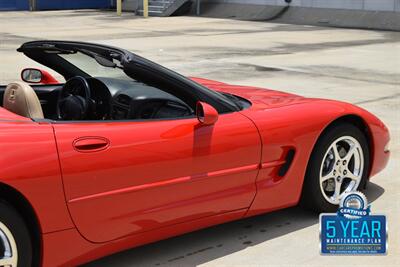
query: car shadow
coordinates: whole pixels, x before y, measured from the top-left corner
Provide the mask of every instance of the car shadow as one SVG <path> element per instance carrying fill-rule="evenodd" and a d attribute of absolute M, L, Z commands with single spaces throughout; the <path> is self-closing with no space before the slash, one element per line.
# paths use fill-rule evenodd
<path fill-rule="evenodd" d="M 278 211 L 216 226 L 144 246 L 125 251 L 109 256 L 86 265 L 86 267 L 97 267 L 114 265 L 119 266 L 196 266 L 220 258 L 247 248 L 302 229 L 318 224 L 319 218 L 318 214 L 307 211 L 299 207 L 294 207 Z M 382 187 L 374 183 L 370 183 L 364 192 L 371 203 L 379 198 L 385 191 Z"/>
<path fill-rule="evenodd" d="M 362 192 L 365 194 L 367 198 L 369 203 L 371 203 L 378 199 L 380 196 L 384 194 L 385 190 L 380 186 L 372 182 L 369 182 L 367 188 Z"/>

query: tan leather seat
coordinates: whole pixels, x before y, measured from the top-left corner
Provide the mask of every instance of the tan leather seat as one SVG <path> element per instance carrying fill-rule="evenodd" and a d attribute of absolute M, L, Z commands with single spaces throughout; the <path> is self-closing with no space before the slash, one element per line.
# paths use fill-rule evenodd
<path fill-rule="evenodd" d="M 23 82 L 13 82 L 8 85 L 5 91 L 3 101 L 3 107 L 12 112 L 25 117 L 36 119 L 43 119 L 44 117 L 41 105 L 39 100 L 37 96 L 32 87 L 27 84 Z"/>

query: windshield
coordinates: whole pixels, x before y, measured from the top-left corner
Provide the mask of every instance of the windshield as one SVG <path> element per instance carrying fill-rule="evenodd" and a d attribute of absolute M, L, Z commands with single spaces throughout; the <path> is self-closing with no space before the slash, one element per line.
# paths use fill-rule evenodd
<path fill-rule="evenodd" d="M 115 78 L 131 80 L 123 71 L 123 70 L 117 67 L 106 67 L 101 65 L 92 57 L 87 55 L 80 52 L 69 54 L 57 54 L 62 58 L 74 65 L 89 75 L 93 77 L 100 77 Z M 114 59 L 113 62 L 119 67 L 119 62 Z"/>
<path fill-rule="evenodd" d="M 151 61 L 121 49 L 96 44 L 61 41 L 35 41 L 23 44 L 17 51 L 21 52 L 30 58 L 50 68 L 64 76 L 67 79 L 77 76 L 88 77 L 97 77 L 130 80 L 136 81 L 172 94 L 187 103 L 194 109 L 198 100 L 202 100 L 217 108 L 218 112 L 222 113 L 240 110 L 240 104 L 234 99 L 209 89 L 198 83 L 160 65 Z"/>

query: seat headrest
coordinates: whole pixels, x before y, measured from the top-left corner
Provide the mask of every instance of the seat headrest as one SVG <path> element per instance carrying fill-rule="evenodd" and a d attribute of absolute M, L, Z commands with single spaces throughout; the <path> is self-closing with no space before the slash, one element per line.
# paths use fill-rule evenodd
<path fill-rule="evenodd" d="M 5 91 L 3 101 L 3 107 L 8 110 L 21 116 L 22 116 L 34 119 L 43 119 L 44 117 L 42 108 L 39 100 L 35 92 L 32 87 L 27 84 L 23 82 L 13 82 L 8 85 Z"/>

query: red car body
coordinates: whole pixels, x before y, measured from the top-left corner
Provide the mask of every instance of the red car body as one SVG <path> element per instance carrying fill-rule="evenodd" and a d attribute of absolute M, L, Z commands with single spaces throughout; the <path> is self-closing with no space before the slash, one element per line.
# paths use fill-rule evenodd
<path fill-rule="evenodd" d="M 126 121 L 66 123 L 51 123 L 44 121 L 33 121 L 0 108 L 0 184 L 14 191 L 31 211 L 40 231 L 39 237 L 42 254 L 42 266 L 75 266 L 126 249 L 218 224 L 297 205 L 301 195 L 303 182 L 308 162 L 314 146 L 324 129 L 337 120 L 345 120 L 364 125 L 368 133 L 371 155 L 370 177 L 384 168 L 388 162 L 389 152 L 385 152 L 385 147 L 389 141 L 389 132 L 383 123 L 373 115 L 357 106 L 337 101 L 308 98 L 272 90 L 232 85 L 204 79 L 191 78 L 195 81 L 213 90 L 230 93 L 245 98 L 251 102 L 251 107 L 237 112 L 219 115 L 218 121 L 213 125 L 201 125 L 196 118 L 142 122 L 138 121 Z M 99 142 L 105 142 L 97 151 L 90 153 L 79 151 L 79 145 L 90 146 Z M 280 169 L 285 165 L 289 151 L 295 151 L 294 157 L 285 175 L 280 175 Z"/>
<path fill-rule="evenodd" d="M 213 126 L 198 128 L 197 118 L 162 122 L 115 122 L 71 124 L 58 124 L 38 123 L 0 108 L 0 140 L 2 155 L 0 170 L 1 182 L 18 191 L 31 204 L 40 225 L 43 251 L 42 266 L 74 266 L 125 249 L 145 244 L 209 226 L 296 205 L 300 197 L 305 170 L 313 147 L 322 131 L 335 120 L 345 117 L 361 119 L 368 126 L 372 148 L 372 160 L 371 177 L 386 166 L 389 156 L 383 149 L 389 140 L 388 130 L 380 120 L 363 109 L 342 102 L 307 98 L 281 92 L 257 88 L 230 85 L 209 80 L 192 78 L 196 81 L 210 88 L 239 95 L 251 101 L 252 107 L 243 111 L 219 116 L 218 122 Z M 72 141 L 85 135 L 88 140 L 97 136 L 107 137 L 111 144 L 107 149 L 93 153 L 81 153 L 73 148 Z M 292 165 L 283 178 L 276 173 L 284 163 L 286 152 L 291 149 L 296 151 Z M 131 173 L 141 178 L 132 180 Z"/>

